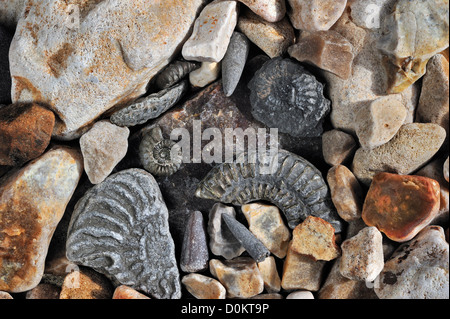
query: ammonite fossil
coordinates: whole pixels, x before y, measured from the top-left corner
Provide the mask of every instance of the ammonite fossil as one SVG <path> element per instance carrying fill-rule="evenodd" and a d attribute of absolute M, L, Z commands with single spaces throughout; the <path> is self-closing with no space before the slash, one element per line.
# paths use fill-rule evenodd
<path fill-rule="evenodd" d="M 128 169 L 110 176 L 106 180 L 90 189 L 76 204 L 69 226 L 66 245 L 67 257 L 71 262 L 89 267 L 107 276 L 116 283 L 126 285 L 149 294 L 157 299 L 177 299 L 181 297 L 179 273 L 175 256 L 175 246 L 169 230 L 168 215 L 168 210 L 162 196 L 158 185 L 152 175 L 141 169 Z"/>
<path fill-rule="evenodd" d="M 324 97 L 323 92 L 324 86 L 310 73 L 303 68 L 299 63 L 288 58 L 284 59 L 279 57 L 267 61 L 255 74 L 248 86 L 251 91 L 250 99 L 252 107 L 252 114 L 254 118 L 271 128 L 278 128 L 280 132 L 289 134 L 295 137 L 317 137 L 321 135 L 323 131 L 323 122 L 325 118 L 329 113 L 331 109 L 331 102 Z"/>
<path fill-rule="evenodd" d="M 156 84 L 159 89 L 166 89 L 176 84 L 184 78 L 191 72 L 201 67 L 201 63 L 190 61 L 181 61 L 179 60 L 172 63 L 168 66 L 157 76 L 156 80 Z"/>
<path fill-rule="evenodd" d="M 141 163 L 147 171 L 156 176 L 169 176 L 175 173 L 180 168 L 183 158 L 181 148 L 172 140 L 163 138 L 162 131 L 158 125 L 152 128 L 144 135 L 139 148 L 139 155 Z"/>
<path fill-rule="evenodd" d="M 274 154 L 266 151 L 264 158 L 254 154 L 245 154 L 240 156 L 232 163 L 225 163 L 214 167 L 200 183 L 196 191 L 196 196 L 200 198 L 211 199 L 216 201 L 240 206 L 246 204 L 262 200 L 271 202 L 284 212 L 289 226 L 292 230 L 309 215 L 322 218 L 331 224 L 337 233 L 342 231 L 342 221 L 338 215 L 332 203 L 329 189 L 320 171 L 304 158 L 285 150 L 280 150 Z"/>
<path fill-rule="evenodd" d="M 185 80 L 174 86 L 161 91 L 139 99 L 130 105 L 116 112 L 110 117 L 110 121 L 114 124 L 120 126 L 126 126 L 128 127 L 143 124 L 150 120 L 158 117 L 167 111 L 177 103 L 178 103 L 183 96 L 187 91 L 189 86 L 188 82 Z"/>

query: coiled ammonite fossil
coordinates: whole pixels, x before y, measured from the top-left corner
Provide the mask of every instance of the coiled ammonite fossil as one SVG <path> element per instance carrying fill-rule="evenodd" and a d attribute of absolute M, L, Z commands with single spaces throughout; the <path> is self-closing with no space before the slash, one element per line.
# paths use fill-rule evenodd
<path fill-rule="evenodd" d="M 317 137 L 321 135 L 323 131 L 322 124 L 331 109 L 331 102 L 324 97 L 323 92 L 324 86 L 312 74 L 307 71 L 297 62 L 287 58 L 278 57 L 267 61 L 255 75 L 248 85 L 251 92 L 250 100 L 252 107 L 252 114 L 254 118 L 271 128 L 278 128 L 280 132 L 289 134 L 295 137 Z"/>
<path fill-rule="evenodd" d="M 214 167 L 200 183 L 195 194 L 198 198 L 210 199 L 223 203 L 239 206 L 261 200 L 273 203 L 285 214 L 289 226 L 292 230 L 307 217 L 312 216 L 322 218 L 331 224 L 337 233 L 342 232 L 342 222 L 331 200 L 330 191 L 320 171 L 304 158 L 285 150 L 280 150 L 273 154 L 269 151 L 265 153 L 265 158 L 259 155 L 249 154 L 240 155 L 233 163 L 225 163 Z"/>
<path fill-rule="evenodd" d="M 179 170 L 182 162 L 182 155 L 181 148 L 172 140 L 163 138 L 161 127 L 157 126 L 148 131 L 144 136 L 140 144 L 139 153 L 141 163 L 147 171 L 156 176 L 170 176 Z"/>

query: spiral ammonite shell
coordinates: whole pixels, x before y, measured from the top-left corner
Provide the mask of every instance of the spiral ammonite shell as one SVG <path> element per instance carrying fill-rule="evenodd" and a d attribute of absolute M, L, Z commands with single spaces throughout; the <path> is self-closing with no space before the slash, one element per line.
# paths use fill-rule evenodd
<path fill-rule="evenodd" d="M 147 171 L 156 176 L 170 176 L 179 170 L 182 162 L 182 157 L 181 148 L 172 140 L 163 138 L 162 132 L 160 127 L 156 126 L 149 131 L 143 138 L 140 145 L 139 152 L 141 163 Z"/>

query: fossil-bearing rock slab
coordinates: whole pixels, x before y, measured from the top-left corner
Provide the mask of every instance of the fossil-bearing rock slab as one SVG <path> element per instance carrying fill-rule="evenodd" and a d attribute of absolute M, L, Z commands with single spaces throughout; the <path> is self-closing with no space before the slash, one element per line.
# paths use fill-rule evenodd
<path fill-rule="evenodd" d="M 12 292 L 22 292 L 30 290 L 39 284 L 44 273 L 45 260 L 52 236 L 65 211 L 66 207 L 76 188 L 83 172 L 83 165 L 81 153 L 74 149 L 63 146 L 51 149 L 19 170 L 13 171 L 2 177 L 0 185 L 0 290 Z"/>
<path fill-rule="evenodd" d="M 203 0 L 170 0 L 166 1 L 130 0 L 102 1 L 79 1 L 75 3 L 62 0 L 38 0 L 32 2 L 22 11 L 10 49 L 10 64 L 12 80 L 12 102 L 27 102 L 31 101 L 47 103 L 59 117 L 54 132 L 54 136 L 63 139 L 73 139 L 79 137 L 85 128 L 101 115 L 114 107 L 127 104 L 145 94 L 148 82 L 171 61 L 189 35 L 193 23 L 204 2 Z"/>
<path fill-rule="evenodd" d="M 287 133 L 295 137 L 316 137 L 321 135 L 323 131 L 323 123 L 331 108 L 331 102 L 325 98 L 323 93 L 324 85 L 320 82 L 297 62 L 292 59 L 279 57 L 272 59 L 264 64 L 256 73 L 248 85 L 251 91 L 252 116 L 257 120 L 272 128 L 278 128 L 280 132 Z"/>
<path fill-rule="evenodd" d="M 445 240 L 444 230 L 439 226 L 428 226 L 420 232 L 416 238 L 400 246 L 386 262 L 383 270 L 376 281 L 375 292 L 380 299 L 449 299 L 449 245 Z"/>
<path fill-rule="evenodd" d="M 177 299 L 181 297 L 181 287 L 175 253 L 174 243 L 169 231 L 168 218 L 168 211 L 158 185 L 152 175 L 141 169 L 128 169 L 110 176 L 103 182 L 90 189 L 78 202 L 72 215 L 69 227 L 66 247 L 68 260 L 92 268 L 117 282 L 148 294 L 157 299 Z"/>

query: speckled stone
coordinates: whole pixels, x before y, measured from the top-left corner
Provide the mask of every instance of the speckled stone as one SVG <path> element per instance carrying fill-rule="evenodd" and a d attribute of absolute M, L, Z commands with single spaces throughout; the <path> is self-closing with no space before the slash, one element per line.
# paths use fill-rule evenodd
<path fill-rule="evenodd" d="M 41 283 L 32 289 L 27 292 L 25 298 L 28 299 L 40 299 L 38 300 L 47 299 L 60 299 L 60 296 L 61 288 L 55 285 L 47 283 Z"/>
<path fill-rule="evenodd" d="M 51 149 L 19 170 L 13 172 L 3 177 L 0 183 L 0 240 L 4 254 L 0 254 L 0 290 L 11 292 L 22 292 L 30 290 L 39 284 L 44 273 L 45 261 L 50 241 L 57 226 L 60 221 L 81 177 L 83 170 L 82 157 L 80 152 L 66 146 L 58 146 Z"/>
<path fill-rule="evenodd" d="M 264 19 L 269 22 L 275 22 L 279 21 L 285 17 L 286 11 L 286 7 L 285 0 L 237 0 L 242 3 L 252 10 L 256 14 Z"/>
<path fill-rule="evenodd" d="M 14 299 L 9 293 L 4 291 L 0 291 L 0 300 L 9 300 Z"/>
<path fill-rule="evenodd" d="M 332 73 L 344 79 L 348 79 L 351 75 L 354 56 L 354 49 L 351 43 L 346 38 L 336 31 L 330 30 L 326 31 L 302 32 L 300 39 L 292 46 L 288 50 L 289 55 L 299 61 L 311 64 L 321 69 Z"/>
<path fill-rule="evenodd" d="M 237 27 L 239 31 L 246 35 L 248 39 L 263 51 L 271 58 L 282 56 L 290 46 L 294 44 L 295 38 L 294 30 L 286 17 L 279 21 L 274 23 L 266 21 L 252 12 L 251 11 L 247 11 L 239 17 Z"/>
<path fill-rule="evenodd" d="M 264 281 L 264 286 L 266 291 L 270 293 L 275 293 L 280 292 L 281 288 L 281 280 L 279 276 L 275 259 L 273 256 L 270 256 L 262 262 L 258 263 L 259 272 L 260 271 Z"/>
<path fill-rule="evenodd" d="M 341 246 L 342 252 L 342 256 L 340 259 L 340 271 L 343 276 L 350 279 L 369 282 L 373 282 L 382 270 L 384 266 L 383 244 L 382 243 L 383 240 L 381 232 L 375 227 L 367 227 L 358 232 L 358 234 L 344 241 Z"/>
<path fill-rule="evenodd" d="M 404 242 L 412 239 L 418 232 L 429 224 L 435 217 L 439 211 L 440 203 L 440 187 L 438 182 L 432 179 L 426 177 L 410 175 L 401 175 L 386 173 L 378 173 L 373 180 L 364 202 L 362 217 L 365 223 L 369 226 L 375 226 L 386 235 L 389 239 L 399 242 Z"/>
<path fill-rule="evenodd" d="M 331 197 L 333 202 L 340 217 L 344 220 L 348 222 L 353 220 L 357 220 L 361 218 L 364 195 L 361 185 L 351 171 L 346 166 L 340 165 L 336 165 L 329 170 L 327 174 L 327 181 L 330 188 Z"/>
<path fill-rule="evenodd" d="M 82 268 L 67 275 L 61 288 L 60 299 L 111 299 L 114 292 L 113 284 L 104 276 L 96 272 L 89 268 Z"/>
<path fill-rule="evenodd" d="M 215 1 L 205 6 L 196 20 L 194 26 L 192 34 L 188 40 L 184 44 L 182 50 L 183 57 L 187 60 L 203 62 L 219 62 L 223 59 L 230 41 L 230 39 L 237 23 L 238 13 L 237 1 Z"/>
<path fill-rule="evenodd" d="M 366 0 L 362 1 L 349 1 L 349 6 L 351 14 L 351 17 L 355 24 L 362 28 L 371 29 L 378 29 L 381 27 L 382 17 L 381 12 L 384 7 L 390 0 Z"/>
<path fill-rule="evenodd" d="M 308 216 L 303 222 L 297 225 L 293 231 L 293 237 L 290 248 L 293 251 L 299 254 L 305 255 L 315 260 L 319 260 L 330 261 L 340 256 L 340 250 L 335 241 L 335 231 L 332 225 L 319 217 Z"/>
<path fill-rule="evenodd" d="M 227 291 L 227 296 L 233 298 L 249 298 L 257 295 L 263 292 L 264 288 L 264 283 L 263 278 L 258 268 L 256 263 L 253 259 L 245 257 L 239 257 L 232 260 L 221 261 L 216 259 L 210 260 L 210 268 L 211 274 L 221 282 Z"/>
<path fill-rule="evenodd" d="M 372 179 L 377 173 L 387 171 L 403 175 L 410 174 L 422 166 L 428 161 L 437 153 L 444 142 L 446 135 L 445 131 L 440 125 L 429 123 L 412 123 L 403 125 L 394 137 L 389 142 L 371 150 L 361 148 L 356 151 L 352 166 L 352 171 L 361 183 L 370 185 Z"/>
<path fill-rule="evenodd" d="M 112 172 L 115 167 L 123 158 L 126 154 L 128 149 L 128 139 L 130 132 L 127 127 L 120 127 L 113 124 L 106 120 L 95 123 L 93 127 L 80 138 L 80 146 L 83 157 L 85 171 L 89 179 L 92 184 L 98 184 L 105 180 L 108 175 Z"/>
<path fill-rule="evenodd" d="M 121 285 L 117 287 L 116 287 L 113 294 L 112 299 L 150 299 L 149 297 L 139 292 L 132 288 L 125 285 Z"/>
<path fill-rule="evenodd" d="M 322 136 L 322 152 L 324 159 L 326 163 L 332 166 L 344 164 L 349 161 L 355 150 L 356 150 L 357 144 L 353 136 L 352 135 L 337 129 L 334 129 L 329 131 L 324 132 Z"/>
<path fill-rule="evenodd" d="M 342 14 L 345 8 L 346 8 L 347 0 L 287 0 L 291 8 L 291 9 L 288 13 L 290 19 L 294 27 L 299 30 L 306 31 L 311 31 L 328 30 L 339 18 Z"/>
<path fill-rule="evenodd" d="M 424 229 L 412 240 L 400 246 L 386 263 L 384 269 L 376 280 L 375 291 L 377 295 L 380 299 L 449 299 L 449 245 L 445 240 L 445 236 L 443 228 L 439 226 L 429 226 Z"/>
<path fill-rule="evenodd" d="M 279 258 L 284 258 L 286 255 L 289 243 L 291 238 L 289 229 L 285 225 L 279 210 L 276 206 L 259 203 L 253 203 L 251 204 L 243 205 L 241 208 L 243 213 L 246 218 L 249 225 L 249 229 L 269 250 L 273 254 Z"/>
<path fill-rule="evenodd" d="M 202 271 L 208 268 L 209 255 L 205 224 L 202 213 L 198 211 L 195 211 L 190 214 L 186 227 L 182 248 L 180 262 L 180 268 L 185 272 L 197 272 Z"/>
<path fill-rule="evenodd" d="M 182 283 L 187 288 L 188 292 L 198 299 L 226 299 L 226 290 L 224 286 L 216 279 L 205 276 L 206 275 L 192 273 L 187 275 L 182 278 Z"/>

